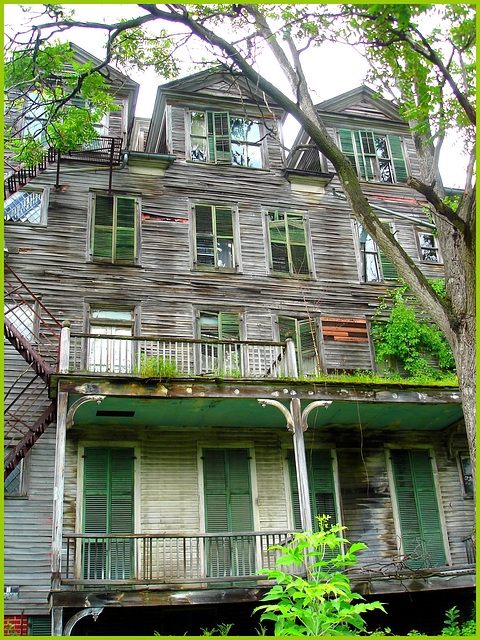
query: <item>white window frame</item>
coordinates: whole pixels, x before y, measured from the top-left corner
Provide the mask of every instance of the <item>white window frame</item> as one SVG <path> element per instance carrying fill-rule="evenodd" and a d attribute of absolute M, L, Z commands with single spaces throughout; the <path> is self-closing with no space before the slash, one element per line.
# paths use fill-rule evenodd
<path fill-rule="evenodd" d="M 109 193 L 105 191 L 90 191 L 88 202 L 87 246 L 87 261 L 102 264 L 111 264 L 128 267 L 135 266 L 141 266 L 141 255 L 142 243 L 141 222 L 142 218 L 141 214 L 142 206 L 142 199 L 137 193 L 121 193 L 117 192 Z M 116 198 L 126 198 L 135 200 L 135 219 L 134 242 L 134 258 L 132 262 L 126 262 L 94 256 L 93 250 L 95 201 L 97 195 L 104 196 L 110 196 L 114 198 L 114 207 Z"/>
<path fill-rule="evenodd" d="M 419 257 L 420 262 L 425 265 L 436 265 L 443 264 L 443 260 L 439 244 L 438 239 L 432 231 L 427 231 L 417 228 L 416 227 L 415 232 Z M 422 249 L 428 249 L 428 247 L 423 247 L 421 241 L 421 235 L 426 235 L 432 237 L 434 242 L 434 246 L 429 249 L 435 251 L 437 256 L 437 260 L 433 261 L 424 259 Z"/>
<path fill-rule="evenodd" d="M 193 270 L 218 272 L 227 273 L 242 273 L 241 245 L 239 223 L 239 216 L 238 205 L 218 201 L 210 202 L 200 199 L 193 201 L 189 201 L 189 216 L 190 256 L 190 269 Z M 196 205 L 201 205 L 212 206 L 216 208 L 226 208 L 231 209 L 232 213 L 233 245 L 233 268 L 204 265 L 197 264 L 197 245 L 196 222 L 196 213 L 195 209 Z"/>
<path fill-rule="evenodd" d="M 316 280 L 316 275 L 312 236 L 310 226 L 310 219 L 308 213 L 304 211 L 292 210 L 291 211 L 285 210 L 280 211 L 274 207 L 262 208 L 262 215 L 264 230 L 264 241 L 266 249 L 267 265 L 267 274 L 275 277 L 286 278 L 297 278 L 303 280 Z M 305 245 L 307 254 L 308 268 L 309 272 L 304 274 L 292 273 L 293 265 L 289 259 L 289 272 L 281 272 L 273 269 L 273 261 L 272 257 L 269 214 L 276 212 L 284 214 L 292 214 L 296 216 L 302 216 L 303 220 L 305 235 Z M 291 244 L 288 242 L 287 247 Z"/>
<path fill-rule="evenodd" d="M 118 329 L 128 331 L 130 328 L 130 333 L 120 333 L 117 335 L 124 335 L 135 336 L 137 332 L 138 316 L 136 308 L 128 306 L 120 306 L 116 307 L 112 306 L 95 304 L 88 305 L 87 333 L 94 334 L 98 334 L 96 327 L 102 328 L 99 335 L 103 335 L 103 329 L 110 327 L 113 329 Z M 131 373 L 135 364 L 135 345 L 134 340 L 130 342 L 126 341 L 126 353 L 127 365 L 124 372 L 122 366 L 122 371 L 110 370 L 110 367 L 107 372 L 100 371 L 100 373 L 110 374 L 115 373 Z M 114 319 L 104 318 L 93 318 L 93 311 L 107 312 L 112 311 L 127 312 L 131 313 L 131 320 Z M 88 338 L 87 346 L 84 356 L 85 360 L 85 368 L 90 371 L 96 371 L 91 361 L 92 340 L 96 340 Z M 109 366 L 112 358 L 115 358 L 115 342 L 113 338 L 107 341 L 107 366 Z M 104 332 L 105 336 L 115 335 Z"/>
<path fill-rule="evenodd" d="M 50 187 L 48 186 L 41 188 L 33 188 L 29 186 L 25 186 L 10 196 L 12 197 L 17 194 L 26 193 L 37 193 L 41 194 L 40 205 L 39 220 L 38 222 L 34 222 L 18 220 L 5 219 L 5 212 L 4 215 L 4 222 L 8 225 L 18 225 L 36 227 L 47 227 L 47 216 L 49 204 L 50 192 Z M 9 198 L 5 201 L 8 202 Z"/>
<path fill-rule="evenodd" d="M 415 446 L 395 444 L 384 444 L 384 449 L 391 502 L 398 553 L 403 559 L 404 555 L 402 534 L 395 487 L 395 483 L 392 460 L 391 459 L 391 450 L 425 450 L 429 452 L 431 461 L 432 471 L 443 541 L 446 561 L 446 565 L 452 565 L 452 561 L 449 543 L 442 495 L 440 486 L 438 469 L 435 454 L 433 448 L 428 445 L 417 445 Z"/>
<path fill-rule="evenodd" d="M 237 164 L 233 162 L 219 161 L 210 158 L 208 138 L 207 112 L 220 113 L 222 109 L 215 109 L 203 107 L 199 107 L 198 109 L 192 108 L 185 109 L 185 122 L 186 134 L 185 139 L 186 143 L 185 148 L 186 161 L 201 165 L 210 164 L 231 166 L 236 168 L 262 170 L 268 169 L 267 162 L 267 148 L 265 142 L 265 132 L 261 117 L 243 113 L 241 114 L 227 110 L 222 111 L 228 113 L 229 121 L 229 129 L 230 151 L 232 143 L 230 117 L 246 119 L 257 123 L 259 128 L 259 139 L 258 143 L 250 143 L 251 146 L 258 147 L 260 151 L 261 163 L 261 167 L 251 167 Z M 206 161 L 192 159 L 191 155 L 192 151 L 191 136 L 191 113 L 204 113 L 205 131 L 205 142 L 206 146 L 205 151 Z"/>

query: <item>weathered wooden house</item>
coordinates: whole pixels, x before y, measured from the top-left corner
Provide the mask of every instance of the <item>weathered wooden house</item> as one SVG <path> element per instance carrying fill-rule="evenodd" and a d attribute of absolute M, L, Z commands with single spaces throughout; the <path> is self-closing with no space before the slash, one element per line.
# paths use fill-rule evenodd
<path fill-rule="evenodd" d="M 300 150 L 287 158 L 282 143 L 282 111 L 239 76 L 213 69 L 160 86 L 151 122 L 123 117 L 122 143 L 109 131 L 104 149 L 122 149 L 111 159 L 94 146 L 57 158 L 27 184 L 6 186 L 5 351 L 6 432 L 5 537 L 5 613 L 11 624 L 21 619 L 32 634 L 99 634 L 148 634 L 195 629 L 195 612 L 204 611 L 210 628 L 219 619 L 237 621 L 239 605 L 253 607 L 269 586 L 257 571 L 276 562 L 270 544 L 286 544 L 294 531 L 312 525 L 322 513 L 347 527 L 347 538 L 367 544 L 352 577 L 356 589 L 367 596 L 473 588 L 475 566 L 470 536 L 473 516 L 471 477 L 459 394 L 456 388 L 329 381 L 325 374 L 377 369 L 369 325 L 381 298 L 396 282 L 396 272 L 352 216 L 332 167 L 299 135 Z M 318 106 L 328 126 L 356 167 L 371 203 L 379 208 L 404 248 L 429 277 L 442 277 L 442 258 L 421 201 L 405 182 L 418 168 L 410 132 L 394 107 L 364 87 Z M 134 104 L 135 84 L 123 84 L 123 108 Z"/>

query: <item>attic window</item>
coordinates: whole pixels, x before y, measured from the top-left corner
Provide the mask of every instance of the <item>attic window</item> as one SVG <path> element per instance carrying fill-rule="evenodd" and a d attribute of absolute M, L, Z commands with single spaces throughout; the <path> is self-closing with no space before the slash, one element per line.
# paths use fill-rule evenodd
<path fill-rule="evenodd" d="M 357 175 L 361 180 L 376 181 L 389 183 L 406 182 L 408 177 L 400 138 L 394 135 L 381 134 L 370 131 L 353 131 L 346 129 L 339 129 L 339 138 L 342 151 L 353 166 Z"/>
<path fill-rule="evenodd" d="M 245 117 L 232 115 L 227 112 L 199 111 L 190 111 L 190 134 L 191 160 L 198 162 L 207 162 L 219 164 L 225 164 L 255 168 L 262 168 L 263 164 L 262 160 L 260 126 L 259 122 Z"/>

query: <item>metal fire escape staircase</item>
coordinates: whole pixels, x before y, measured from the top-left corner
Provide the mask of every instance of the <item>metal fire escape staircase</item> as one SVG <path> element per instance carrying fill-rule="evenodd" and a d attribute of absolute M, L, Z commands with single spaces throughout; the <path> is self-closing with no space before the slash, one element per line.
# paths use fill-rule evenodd
<path fill-rule="evenodd" d="M 6 263 L 5 265 L 4 288 L 4 334 L 6 339 L 22 357 L 27 366 L 18 367 L 19 359 L 12 350 L 6 348 L 4 358 L 6 379 L 4 405 L 4 444 L 5 448 L 4 469 L 4 479 L 9 476 L 56 417 L 56 404 L 50 400 L 48 390 L 50 375 L 57 370 L 58 365 L 61 325 Z"/>

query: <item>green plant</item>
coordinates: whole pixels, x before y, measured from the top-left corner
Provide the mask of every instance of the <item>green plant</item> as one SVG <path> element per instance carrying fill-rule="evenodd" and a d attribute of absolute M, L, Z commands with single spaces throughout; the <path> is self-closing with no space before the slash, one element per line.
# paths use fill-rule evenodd
<path fill-rule="evenodd" d="M 415 305 L 416 301 L 412 296 L 407 294 L 408 290 L 407 286 L 402 286 L 389 293 L 380 304 L 372 324 L 372 332 L 378 362 L 387 361 L 392 357 L 401 361 L 406 371 L 412 376 L 427 376 L 438 380 L 444 375 L 453 373 L 455 369 L 454 357 L 444 336 L 437 326 L 427 321 L 424 312 L 416 312 Z M 444 281 L 432 281 L 431 284 L 441 297 L 445 297 Z M 428 361 L 432 356 L 436 359 L 441 371 L 431 366 Z M 385 322 L 382 316 L 383 312 L 388 309 L 390 314 Z"/>
<path fill-rule="evenodd" d="M 4 635 L 7 636 L 17 636 L 19 635 L 15 628 L 14 624 L 7 620 L 5 622 L 4 631 Z"/>
<path fill-rule="evenodd" d="M 211 636 L 216 635 L 223 636 L 227 636 L 234 625 L 227 623 L 219 623 L 216 628 L 210 629 L 212 630 L 206 629 L 201 629 L 203 633 L 202 636 Z"/>
<path fill-rule="evenodd" d="M 175 377 L 180 375 L 175 362 L 166 358 L 153 356 L 148 357 L 141 353 L 139 366 L 135 368 L 135 373 L 142 377 L 159 377 L 164 378 Z"/>
<path fill-rule="evenodd" d="M 460 622 L 460 613 L 457 607 L 453 606 L 452 608 L 446 611 L 446 617 L 444 623 L 444 627 L 441 633 L 442 636 L 476 636 L 476 621 L 474 616 L 463 623 Z"/>
<path fill-rule="evenodd" d="M 349 579 L 342 570 L 357 563 L 356 552 L 367 547 L 362 543 L 351 544 L 339 534 L 346 528 L 338 525 L 327 526 L 328 516 L 319 517 L 320 529 L 318 533 L 296 533 L 293 540 L 287 547 L 277 546 L 270 547 L 283 552 L 276 563 L 276 567 L 296 565 L 304 576 L 287 573 L 278 569 L 261 571 L 271 580 L 276 580 L 277 583 L 261 600 L 269 603 L 256 608 L 255 611 L 263 611 L 260 621 L 271 620 L 275 623 L 274 636 L 290 635 L 350 635 L 354 632 L 365 632 L 365 624 L 362 614 L 369 610 L 380 609 L 385 612 L 380 602 L 365 603 L 360 595 L 352 592 Z M 345 544 L 345 552 L 341 551 Z M 353 603 L 354 599 L 361 602 Z"/>

